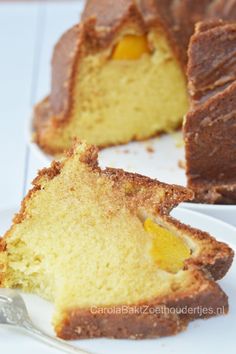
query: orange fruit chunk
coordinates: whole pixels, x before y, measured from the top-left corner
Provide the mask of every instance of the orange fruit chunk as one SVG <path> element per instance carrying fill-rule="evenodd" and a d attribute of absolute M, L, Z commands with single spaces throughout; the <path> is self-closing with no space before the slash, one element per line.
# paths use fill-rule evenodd
<path fill-rule="evenodd" d="M 150 52 L 147 39 L 145 35 L 140 36 L 134 35 L 125 35 L 121 40 L 115 47 L 112 55 L 112 59 L 117 60 L 136 60 L 140 58 L 144 53 L 148 53 Z"/>
<path fill-rule="evenodd" d="M 152 221 L 150 218 L 145 220 L 144 225 L 145 230 L 152 235 L 151 255 L 155 261 L 159 268 L 172 273 L 175 273 L 182 269 L 184 265 L 184 261 L 189 258 L 191 253 L 190 248 L 186 244 L 183 239 L 175 235 L 170 231 Z"/>

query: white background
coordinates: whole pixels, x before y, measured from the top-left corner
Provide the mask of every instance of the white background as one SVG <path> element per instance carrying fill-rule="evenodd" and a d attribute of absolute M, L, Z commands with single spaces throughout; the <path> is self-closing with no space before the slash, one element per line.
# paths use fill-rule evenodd
<path fill-rule="evenodd" d="M 15 2 L 0 2 L 0 210 L 14 206 L 18 206 L 26 189 L 30 187 L 30 182 L 35 176 L 37 171 L 43 164 L 27 146 L 27 124 L 34 104 L 48 94 L 50 86 L 50 63 L 53 46 L 64 31 L 79 21 L 83 1 L 68 1 L 56 1 L 52 2 L 36 1 L 19 3 Z"/>

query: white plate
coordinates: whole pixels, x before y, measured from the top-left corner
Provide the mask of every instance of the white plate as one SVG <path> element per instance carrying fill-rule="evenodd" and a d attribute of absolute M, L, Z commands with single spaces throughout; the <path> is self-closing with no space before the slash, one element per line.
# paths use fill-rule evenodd
<path fill-rule="evenodd" d="M 228 315 L 206 320 L 198 320 L 191 323 L 186 331 L 175 336 L 157 339 L 133 341 L 129 340 L 119 340 L 99 339 L 74 341 L 73 344 L 83 349 L 95 354 L 146 354 L 150 353 L 169 354 L 213 354 L 220 354 L 224 353 L 231 354 L 235 354 L 236 303 L 236 260 L 228 273 L 220 283 L 222 287 L 229 297 L 230 310 Z M 171 214 L 182 221 L 209 232 L 215 236 L 219 240 L 227 242 L 236 252 L 236 229 L 230 225 L 206 216 L 185 209 L 177 208 Z M 26 336 L 15 329 L 0 328 L 1 353 L 20 354 L 43 354 L 56 353 L 57 351 L 45 346 L 37 341 Z M 36 296 L 30 295 L 23 295 L 27 304 L 30 315 L 35 323 L 47 332 L 53 334 L 52 328 L 50 325 L 50 320 L 53 309 L 52 305 Z M 0 235 L 9 227 L 14 210 L 5 210 L 0 213 Z"/>
<path fill-rule="evenodd" d="M 180 168 L 180 164 L 184 162 L 184 150 L 181 131 L 169 135 L 165 135 L 143 142 L 134 142 L 124 145 L 108 148 L 101 151 L 99 155 L 100 164 L 104 167 L 113 167 L 122 168 L 128 171 L 142 174 L 159 180 L 168 183 L 172 183 L 186 186 L 186 178 L 184 168 Z M 220 219 L 236 226 L 236 205 L 213 205 L 197 203 L 184 203 L 181 205 L 185 208 L 200 212 Z M 35 156 L 39 158 L 46 166 L 52 161 L 52 157 L 46 154 L 35 144 L 31 142 L 31 148 Z M 30 127 L 30 136 L 32 131 Z"/>

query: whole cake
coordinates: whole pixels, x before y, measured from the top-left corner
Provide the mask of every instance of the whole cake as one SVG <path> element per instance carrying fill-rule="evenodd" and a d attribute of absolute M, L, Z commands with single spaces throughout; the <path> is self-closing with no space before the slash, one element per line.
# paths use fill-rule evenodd
<path fill-rule="evenodd" d="M 21 210 L 15 217 L 12 227 L 0 241 L 0 286 L 16 288 L 35 293 L 55 303 L 55 311 L 53 321 L 57 335 L 65 339 L 86 338 L 90 337 L 143 338 L 176 334 L 185 328 L 190 320 L 228 313 L 228 301 L 227 296 L 215 281 L 223 277 L 232 263 L 233 251 L 225 244 L 217 241 L 207 233 L 186 226 L 169 216 L 170 210 L 180 202 L 192 198 L 192 192 L 181 187 L 164 184 L 146 177 L 110 168 L 101 171 L 97 163 L 97 148 L 83 144 L 76 145 L 63 160 L 52 163 L 51 167 L 41 171 L 34 182 L 34 187 L 23 201 Z M 199 311 L 202 306 L 205 310 Z"/>
<path fill-rule="evenodd" d="M 189 48 L 189 62 L 188 67 L 189 89 L 192 103 L 191 108 L 186 117 L 184 128 L 186 155 L 186 171 L 188 179 L 188 185 L 195 193 L 195 200 L 210 203 L 236 203 L 236 146 L 235 142 L 236 132 L 236 24 L 225 23 L 221 21 L 213 21 L 197 25 L 195 35 L 192 37 Z"/>

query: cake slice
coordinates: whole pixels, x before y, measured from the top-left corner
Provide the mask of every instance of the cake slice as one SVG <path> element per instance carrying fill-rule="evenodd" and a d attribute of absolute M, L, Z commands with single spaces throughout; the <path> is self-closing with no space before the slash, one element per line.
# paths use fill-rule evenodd
<path fill-rule="evenodd" d="M 109 168 L 101 170 L 97 163 L 97 148 L 80 143 L 61 161 L 53 162 L 50 168 L 43 169 L 33 183 L 34 187 L 25 198 L 20 211 L 15 217 L 12 225 L 0 242 L 0 287 L 20 288 L 24 291 L 35 293 L 55 303 L 53 322 L 57 336 L 67 339 L 98 337 L 102 336 L 120 338 L 142 338 L 171 335 L 177 333 L 185 328 L 190 320 L 227 313 L 228 307 L 227 296 L 215 281 L 223 277 L 229 268 L 233 258 L 233 251 L 225 244 L 217 241 L 208 234 L 182 224 L 169 215 L 170 210 L 181 202 L 192 198 L 192 194 L 189 190 L 173 185 L 167 185 L 143 176 Z"/>
<path fill-rule="evenodd" d="M 184 126 L 186 157 L 186 171 L 188 179 L 188 185 L 195 193 L 195 200 L 204 203 L 216 203 L 235 204 L 236 200 L 236 147 L 235 143 L 236 129 L 236 25 L 219 21 L 212 21 L 198 24 L 196 28 L 196 32 L 191 40 L 189 50 L 189 61 L 188 68 L 189 88 L 191 99 L 191 109 L 187 115 Z"/>

